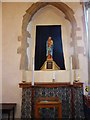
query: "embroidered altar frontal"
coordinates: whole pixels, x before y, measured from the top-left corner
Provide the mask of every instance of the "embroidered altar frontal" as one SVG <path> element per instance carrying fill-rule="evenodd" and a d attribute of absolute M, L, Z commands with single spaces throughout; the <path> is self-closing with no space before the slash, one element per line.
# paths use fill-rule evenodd
<path fill-rule="evenodd" d="M 78 86 L 74 86 L 74 85 L 71 86 L 67 85 L 69 86 L 64 85 L 66 86 L 62 85 L 64 86 L 59 86 L 48 88 L 50 87 L 44 87 L 46 86 L 42 87 L 38 86 L 33 88 L 34 89 L 34 93 L 33 102 L 32 99 L 32 87 L 23 87 L 22 90 L 22 99 L 21 114 L 21 118 L 23 119 L 28 118 L 32 118 L 32 112 L 33 112 L 33 116 L 34 114 L 34 108 L 33 111 L 32 110 L 32 106 L 35 104 L 35 100 L 36 101 L 38 97 L 47 97 L 51 96 L 54 97 L 58 97 L 62 102 L 62 119 L 67 118 L 76 118 L 74 119 L 80 118 L 84 118 L 83 100 L 83 87 Z M 41 118 L 57 118 L 57 110 L 53 109 L 40 109 Z"/>

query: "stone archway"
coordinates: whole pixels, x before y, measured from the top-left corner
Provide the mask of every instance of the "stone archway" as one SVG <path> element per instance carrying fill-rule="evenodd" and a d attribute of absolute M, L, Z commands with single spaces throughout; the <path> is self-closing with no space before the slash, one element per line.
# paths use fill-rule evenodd
<path fill-rule="evenodd" d="M 76 34 L 77 24 L 75 19 L 73 10 L 64 3 L 60 2 L 36 2 L 38 3 L 33 3 L 30 8 L 26 10 L 26 14 L 23 16 L 22 27 L 22 37 L 19 37 L 19 41 L 21 41 L 21 46 L 22 47 L 18 48 L 18 53 L 22 54 L 21 55 L 20 68 L 21 69 L 29 70 L 28 69 L 28 62 L 27 53 L 26 51 L 29 46 L 27 42 L 27 37 L 30 37 L 31 36 L 29 32 L 27 31 L 27 27 L 32 18 L 37 11 L 42 8 L 48 5 L 51 5 L 55 7 L 61 11 L 65 14 L 65 19 L 67 19 L 71 24 L 72 28 L 71 32 L 72 30 L 71 35 L 73 43 L 74 53 L 73 57 L 72 55 L 73 68 L 75 69 L 79 67 L 78 62 L 78 57 L 76 49 L 76 43 L 75 38 L 76 40 Z"/>

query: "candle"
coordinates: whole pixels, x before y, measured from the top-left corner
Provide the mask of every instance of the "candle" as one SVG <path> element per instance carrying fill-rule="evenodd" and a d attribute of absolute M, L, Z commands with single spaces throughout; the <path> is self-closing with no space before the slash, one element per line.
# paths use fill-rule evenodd
<path fill-rule="evenodd" d="M 72 57 L 70 57 L 70 82 L 73 86 L 73 82 L 72 73 Z"/>
<path fill-rule="evenodd" d="M 55 73 L 54 71 L 52 77 L 54 83 L 55 81 Z"/>
<path fill-rule="evenodd" d="M 26 80 L 26 71 L 24 70 L 22 70 L 22 82 L 25 82 Z"/>
<path fill-rule="evenodd" d="M 32 59 L 32 86 L 34 86 L 34 56 Z"/>

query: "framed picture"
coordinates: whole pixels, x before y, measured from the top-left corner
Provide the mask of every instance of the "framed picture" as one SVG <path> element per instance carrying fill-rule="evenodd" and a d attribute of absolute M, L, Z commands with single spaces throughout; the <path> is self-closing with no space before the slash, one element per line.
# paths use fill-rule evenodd
<path fill-rule="evenodd" d="M 51 61 L 47 61 L 47 65 L 46 68 L 49 69 L 53 69 L 53 62 Z"/>

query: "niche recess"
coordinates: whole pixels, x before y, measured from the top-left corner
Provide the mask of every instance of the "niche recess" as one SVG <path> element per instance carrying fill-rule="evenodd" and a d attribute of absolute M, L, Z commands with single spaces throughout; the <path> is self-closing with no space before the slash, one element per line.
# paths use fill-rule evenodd
<path fill-rule="evenodd" d="M 18 49 L 18 53 L 21 54 L 20 67 L 20 69 L 27 70 L 28 70 L 28 60 L 27 53 L 27 49 L 29 46 L 28 42 L 27 41 L 28 36 L 30 38 L 31 36 L 29 32 L 27 31 L 27 27 L 35 13 L 40 9 L 48 5 L 51 5 L 55 7 L 59 10 L 63 12 L 65 15 L 65 19 L 67 19 L 70 23 L 72 27 L 71 33 L 71 37 L 72 39 L 74 52 L 72 56 L 72 59 L 73 69 L 78 69 L 79 65 L 78 62 L 79 64 L 78 59 L 78 54 L 76 48 L 77 50 L 77 46 L 76 46 L 77 44 L 75 38 L 76 40 L 76 31 L 78 28 L 77 29 L 77 24 L 75 19 L 73 10 L 68 6 L 64 3 L 60 2 L 36 2 L 38 3 L 33 3 L 30 8 L 26 10 L 26 14 L 23 16 L 22 25 L 22 36 L 19 36 L 18 40 L 21 41 L 21 45 Z"/>

